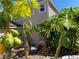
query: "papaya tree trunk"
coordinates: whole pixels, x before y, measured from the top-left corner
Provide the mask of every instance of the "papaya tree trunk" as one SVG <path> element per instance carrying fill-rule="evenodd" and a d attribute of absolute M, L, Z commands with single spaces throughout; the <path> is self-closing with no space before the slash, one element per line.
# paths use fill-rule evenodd
<path fill-rule="evenodd" d="M 61 46 L 62 38 L 60 38 L 59 41 L 57 49 L 55 54 L 55 58 L 53 59 L 58 59 L 58 57 L 60 52 Z"/>
<path fill-rule="evenodd" d="M 29 52 L 29 45 L 27 40 L 26 45 L 26 46 L 24 50 L 25 54 L 25 57 L 28 58 Z"/>
<path fill-rule="evenodd" d="M 27 57 L 28 59 L 29 51 L 29 46 L 28 39 L 27 41 L 25 34 L 24 37 L 25 41 L 26 39 L 25 44 L 26 42 L 26 47 L 24 49 L 26 59 Z M 26 22 L 24 22 L 23 27 L 24 28 L 26 28 Z"/>
<path fill-rule="evenodd" d="M 63 39 L 65 34 L 64 33 L 64 28 L 60 28 L 62 29 L 60 30 L 61 34 L 58 42 L 58 47 L 57 47 L 54 59 L 58 59 L 59 54 L 61 49 L 62 43 L 62 39 Z"/>
<path fill-rule="evenodd" d="M 11 59 L 12 58 L 12 54 L 10 53 L 12 53 L 11 49 L 8 49 L 4 56 L 3 55 L 3 59 Z"/>
<path fill-rule="evenodd" d="M 7 52 L 5 54 L 4 59 L 11 59 L 12 58 L 12 54 L 10 53 L 12 53 L 11 48 L 7 48 Z M 9 28 L 9 22 L 5 22 L 4 28 L 6 29 L 5 34 Z"/>
<path fill-rule="evenodd" d="M 5 22 L 4 27 L 4 28 L 9 29 L 9 22 Z"/>

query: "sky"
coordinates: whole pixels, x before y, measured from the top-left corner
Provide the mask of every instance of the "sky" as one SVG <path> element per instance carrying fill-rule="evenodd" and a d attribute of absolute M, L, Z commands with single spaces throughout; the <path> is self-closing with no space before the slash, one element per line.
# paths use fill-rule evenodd
<path fill-rule="evenodd" d="M 58 10 L 62 10 L 64 8 L 75 7 L 79 6 L 79 0 L 52 0 L 56 6 Z"/>

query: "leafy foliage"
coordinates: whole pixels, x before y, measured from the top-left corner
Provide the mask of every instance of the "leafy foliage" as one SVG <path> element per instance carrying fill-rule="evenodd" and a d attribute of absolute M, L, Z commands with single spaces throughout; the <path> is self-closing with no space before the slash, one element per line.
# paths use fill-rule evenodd
<path fill-rule="evenodd" d="M 0 0 L 1 5 L 0 8 L 2 11 L 0 14 L 0 28 L 6 28 L 5 31 L 5 32 L 4 36 L 8 37 L 1 42 L 2 43 L 4 44 L 4 42 L 7 48 L 7 52 L 6 50 L 7 53 L 5 55 L 7 56 L 4 58 L 9 59 L 11 59 L 11 55 L 12 51 L 11 51 L 13 47 L 15 44 L 18 45 L 22 43 L 20 39 L 18 37 L 14 37 L 17 36 L 18 32 L 17 34 L 17 31 L 13 30 L 12 29 L 10 33 L 8 30 L 9 30 L 9 22 L 14 19 L 18 19 L 23 17 L 23 18 L 27 19 L 27 18 L 31 17 L 31 13 L 34 12 L 32 11 L 39 8 L 39 4 L 38 4 L 37 0 L 15 0 L 16 2 L 15 4 L 13 1 L 13 0 Z M 28 30 L 24 33 L 27 34 L 29 40 L 30 40 L 32 36 L 30 35 L 33 33 L 29 32 L 29 29 L 26 29 Z M 26 53 L 28 48 L 27 45 L 24 49 L 26 54 L 28 53 Z M 25 30 L 24 28 L 22 31 L 22 33 L 24 29 Z M 29 42 L 25 43 L 28 44 L 28 43 Z M 23 32 L 22 34 L 24 34 Z M 3 36 L 2 37 L 3 39 Z"/>
<path fill-rule="evenodd" d="M 23 38 L 23 42 L 26 43 L 27 40 L 29 42 L 29 45 L 32 39 L 32 32 L 29 30 L 25 28 L 19 30 L 20 34 Z"/>
<path fill-rule="evenodd" d="M 0 24 L 2 29 L 7 21 L 8 22 L 14 19 L 18 19 L 22 17 L 26 19 L 30 17 L 31 17 L 31 13 L 34 12 L 32 11 L 39 8 L 39 2 L 38 4 L 37 0 L 18 0 L 20 1 L 16 0 L 14 1 L 17 3 L 13 3 L 15 2 L 11 0 L 0 0 L 1 4 L 0 8 L 2 12 L 0 14 Z"/>
<path fill-rule="evenodd" d="M 71 49 L 74 53 L 77 47 L 78 49 L 79 44 L 78 46 L 79 42 L 78 43 L 79 38 L 78 40 L 79 34 L 78 36 L 79 29 L 78 31 L 79 27 L 79 23 L 78 18 L 79 20 L 78 16 L 79 18 L 79 8 L 77 7 L 73 8 L 66 8 L 61 11 L 56 15 L 49 18 L 49 19 L 42 23 L 38 25 L 35 25 L 35 29 L 36 27 L 38 32 L 39 31 L 41 35 L 44 39 L 47 45 L 49 46 L 50 45 L 57 48 L 58 44 L 58 42 L 61 38 L 62 41 L 61 44 L 63 47 Z"/>
<path fill-rule="evenodd" d="M 31 16 L 31 14 L 33 10 L 34 9 L 38 9 L 39 5 L 37 1 L 36 3 L 36 0 L 22 0 L 20 1 L 16 1 L 16 4 L 13 9 L 12 14 L 15 15 L 16 19 L 20 17 L 26 18 Z M 18 16 L 17 17 L 17 15 L 18 15 Z"/>

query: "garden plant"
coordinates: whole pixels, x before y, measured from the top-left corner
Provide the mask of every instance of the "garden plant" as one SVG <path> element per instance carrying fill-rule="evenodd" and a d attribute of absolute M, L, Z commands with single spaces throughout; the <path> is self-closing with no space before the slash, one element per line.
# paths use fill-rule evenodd
<path fill-rule="evenodd" d="M 57 59 L 59 55 L 61 52 L 60 52 L 62 48 L 61 49 L 62 46 L 68 49 L 70 49 L 71 52 L 69 53 L 73 54 L 77 51 L 78 53 L 79 43 L 79 19 L 78 21 L 79 17 L 79 7 L 74 7 L 76 8 L 66 8 L 59 12 L 58 13 L 58 14 L 49 18 L 45 21 L 42 23 L 38 25 L 35 25 L 35 30 L 39 32 L 40 32 L 40 33 L 46 44 L 46 46 L 51 46 L 56 48 L 55 59 Z M 64 51 L 63 53 L 65 53 Z"/>
<path fill-rule="evenodd" d="M 31 21 L 29 19 L 31 16 L 31 12 L 32 14 L 33 10 L 38 9 L 39 5 L 37 1 L 38 0 L 18 0 L 20 1 L 16 0 L 14 1 L 12 0 L 0 0 L 1 5 L 0 6 L 1 13 L 0 14 L 0 29 L 3 29 L 4 30 L 4 34 L 0 39 L 0 53 L 2 56 L 5 52 L 5 59 L 11 59 L 12 55 L 11 57 L 12 49 L 14 46 L 15 45 L 19 46 L 18 45 L 20 46 L 23 42 L 20 38 L 19 40 L 19 37 L 18 37 L 20 33 L 16 30 L 15 29 L 11 29 L 9 26 L 10 21 L 15 20 L 19 20 L 17 19 L 24 18 L 25 19 L 25 23 L 24 23 L 22 28 L 26 29 L 26 27 L 28 28 L 28 27 L 30 25 L 29 21 Z M 26 39 L 26 43 L 27 45 L 25 46 L 29 45 L 27 43 L 28 43 Z M 27 50 L 26 49 L 27 47 L 25 47 L 25 53 Z M 28 24 L 26 23 L 28 23 L 29 25 L 28 26 L 25 26 Z M 26 56 L 27 58 L 27 55 Z"/>

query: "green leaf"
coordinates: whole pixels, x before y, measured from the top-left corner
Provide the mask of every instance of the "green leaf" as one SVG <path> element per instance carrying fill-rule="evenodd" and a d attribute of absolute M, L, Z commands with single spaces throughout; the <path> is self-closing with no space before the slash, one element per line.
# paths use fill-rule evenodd
<path fill-rule="evenodd" d="M 68 37 L 64 36 L 62 40 L 62 46 L 66 48 L 69 48 L 71 44 L 70 45 L 71 41 Z"/>
<path fill-rule="evenodd" d="M 79 39 L 77 39 L 76 42 L 77 47 L 79 47 Z"/>
<path fill-rule="evenodd" d="M 12 16 L 11 15 L 9 12 L 5 12 L 4 15 L 4 19 L 6 22 L 12 20 Z"/>

